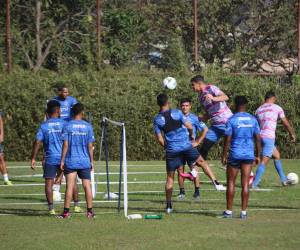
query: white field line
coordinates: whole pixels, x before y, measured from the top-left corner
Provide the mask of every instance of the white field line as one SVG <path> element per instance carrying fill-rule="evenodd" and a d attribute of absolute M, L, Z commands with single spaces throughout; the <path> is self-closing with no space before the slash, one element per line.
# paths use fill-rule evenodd
<path fill-rule="evenodd" d="M 0 207 L 2 205 L 47 205 L 47 202 L 18 202 L 20 203 L 16 202 L 17 203 L 13 202 L 9 202 L 11 203 L 0 203 Z M 119 201 L 115 200 L 105 200 L 101 201 L 95 200 L 97 201 L 93 201 L 93 203 L 115 203 Z M 55 202 L 55 204 L 64 204 L 64 202 L 62 201 L 60 202 Z M 84 201 L 79 201 L 80 204 L 86 204 L 86 202 Z M 122 203 L 122 200 L 121 201 Z"/>
<path fill-rule="evenodd" d="M 1 214 L 0 212 L 0 216 L 19 216 L 25 214 L 23 215 L 27 215 L 24 213 L 9 213 L 5 214 L 7 213 Z M 110 212 L 106 211 L 108 212 L 97 212 L 97 215 L 114 214 L 119 214 L 116 212 Z M 72 218 L 75 214 L 75 216 L 85 215 L 84 211 L 83 213 L 72 213 Z M 38 217 L 38 214 L 37 215 Z M 54 217 L 55 219 L 55 216 Z"/>

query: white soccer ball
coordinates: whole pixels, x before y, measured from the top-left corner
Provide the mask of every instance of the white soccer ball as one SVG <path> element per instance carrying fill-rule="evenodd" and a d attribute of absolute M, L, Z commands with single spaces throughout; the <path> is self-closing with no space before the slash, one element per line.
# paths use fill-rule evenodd
<path fill-rule="evenodd" d="M 290 181 L 291 181 L 292 184 L 297 184 L 299 181 L 298 175 L 295 173 L 290 173 L 287 175 L 287 179 Z"/>
<path fill-rule="evenodd" d="M 57 202 L 61 201 L 61 193 L 58 191 L 53 191 L 53 201 L 55 202 Z"/>
<path fill-rule="evenodd" d="M 177 84 L 177 82 L 175 78 L 171 77 L 166 77 L 163 81 L 163 87 L 166 88 L 170 89 L 172 90 L 176 88 Z"/>

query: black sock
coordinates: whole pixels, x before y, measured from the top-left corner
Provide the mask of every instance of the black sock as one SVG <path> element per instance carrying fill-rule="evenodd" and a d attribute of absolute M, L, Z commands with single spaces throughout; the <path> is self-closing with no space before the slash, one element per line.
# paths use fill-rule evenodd
<path fill-rule="evenodd" d="M 185 189 L 184 188 L 180 188 L 180 194 L 184 194 L 183 195 L 185 194 Z"/>
<path fill-rule="evenodd" d="M 220 183 L 216 180 L 215 180 L 212 182 L 216 185 L 220 185 Z"/>
<path fill-rule="evenodd" d="M 171 201 L 167 201 L 167 208 L 172 208 L 172 202 Z"/>
<path fill-rule="evenodd" d="M 64 213 L 68 213 L 69 212 L 69 208 L 64 207 Z"/>
<path fill-rule="evenodd" d="M 92 213 L 92 211 L 93 213 L 92 208 L 87 208 L 87 212 L 88 212 Z"/>
<path fill-rule="evenodd" d="M 195 187 L 195 193 L 198 194 L 199 194 L 199 187 Z"/>

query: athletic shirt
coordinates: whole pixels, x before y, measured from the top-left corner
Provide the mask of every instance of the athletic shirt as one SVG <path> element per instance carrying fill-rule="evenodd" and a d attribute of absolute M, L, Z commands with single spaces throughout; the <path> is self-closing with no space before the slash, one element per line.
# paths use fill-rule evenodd
<path fill-rule="evenodd" d="M 184 124 L 189 121 L 183 114 L 179 109 L 173 109 L 162 112 L 155 116 L 153 124 L 155 134 L 164 134 L 165 139 L 166 143 L 165 148 L 167 152 L 179 152 L 184 151 L 191 148 L 192 146 L 189 136 L 188 131 Z"/>
<path fill-rule="evenodd" d="M 259 122 L 261 131 L 260 135 L 263 138 L 275 139 L 275 133 L 277 125 L 277 121 L 279 117 L 281 119 L 285 117 L 285 115 L 283 109 L 278 105 L 270 103 L 266 103 L 262 105 L 256 110 L 255 114 Z"/>
<path fill-rule="evenodd" d="M 195 139 L 197 137 L 197 133 L 198 131 L 201 132 L 207 127 L 200 119 L 199 121 L 199 117 L 192 113 L 188 113 L 190 114 L 186 114 L 185 117 L 188 118 L 191 123 L 193 127 L 193 135 Z"/>
<path fill-rule="evenodd" d="M 90 168 L 91 166 L 89 151 L 89 144 L 95 141 L 93 129 L 91 125 L 87 122 L 83 120 L 72 120 L 66 124 L 63 129 L 63 141 L 68 141 L 68 149 L 65 160 L 65 164 L 67 168 L 74 169 L 83 169 Z"/>
<path fill-rule="evenodd" d="M 210 94 L 215 97 L 220 96 L 223 92 L 217 87 L 213 85 L 207 85 L 205 89 L 205 90 L 200 93 L 199 94 L 199 100 L 208 114 L 210 118 L 213 125 L 216 125 L 225 124 L 232 115 L 231 111 L 228 107 L 225 101 L 219 102 L 212 101 L 205 98 L 207 94 Z"/>
<path fill-rule="evenodd" d="M 67 96 L 66 99 L 62 99 L 62 98 L 58 96 L 56 97 L 55 97 L 51 100 L 55 100 L 59 102 L 61 106 L 60 109 L 61 112 L 60 117 L 66 121 L 69 121 L 71 118 L 71 110 L 72 106 L 76 104 L 77 102 L 77 101 L 74 97 L 70 96 Z"/>
<path fill-rule="evenodd" d="M 59 118 L 51 118 L 46 121 L 42 123 L 36 135 L 36 140 L 41 141 L 43 142 L 44 154 L 45 159 L 45 163 L 49 165 L 58 165 L 60 164 L 62 148 L 62 131 L 64 126 L 66 122 L 63 120 Z"/>
<path fill-rule="evenodd" d="M 250 160 L 254 159 L 254 135 L 260 134 L 260 130 L 258 122 L 256 118 L 250 114 L 245 112 L 238 112 L 231 117 L 228 121 L 226 125 L 226 131 L 224 135 L 231 136 L 231 145 L 230 150 L 229 159 L 246 160 Z"/>

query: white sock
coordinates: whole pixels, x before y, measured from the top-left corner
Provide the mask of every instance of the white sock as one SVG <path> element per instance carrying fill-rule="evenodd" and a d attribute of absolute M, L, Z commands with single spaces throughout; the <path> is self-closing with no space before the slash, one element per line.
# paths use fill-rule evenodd
<path fill-rule="evenodd" d="M 241 214 L 243 215 L 247 215 L 247 211 L 243 211 L 242 209 Z"/>
<path fill-rule="evenodd" d="M 54 184 L 52 190 L 54 191 L 58 191 L 59 193 L 60 189 L 60 185 L 58 184 Z"/>
<path fill-rule="evenodd" d="M 196 169 L 194 167 L 191 172 L 191 174 L 192 174 L 194 178 L 196 178 L 198 173 Z"/>
<path fill-rule="evenodd" d="M 8 181 L 9 181 L 8 174 L 4 174 L 3 177 L 5 182 Z"/>
<path fill-rule="evenodd" d="M 233 211 L 229 210 L 224 211 L 228 214 L 232 214 L 232 212 Z"/>

